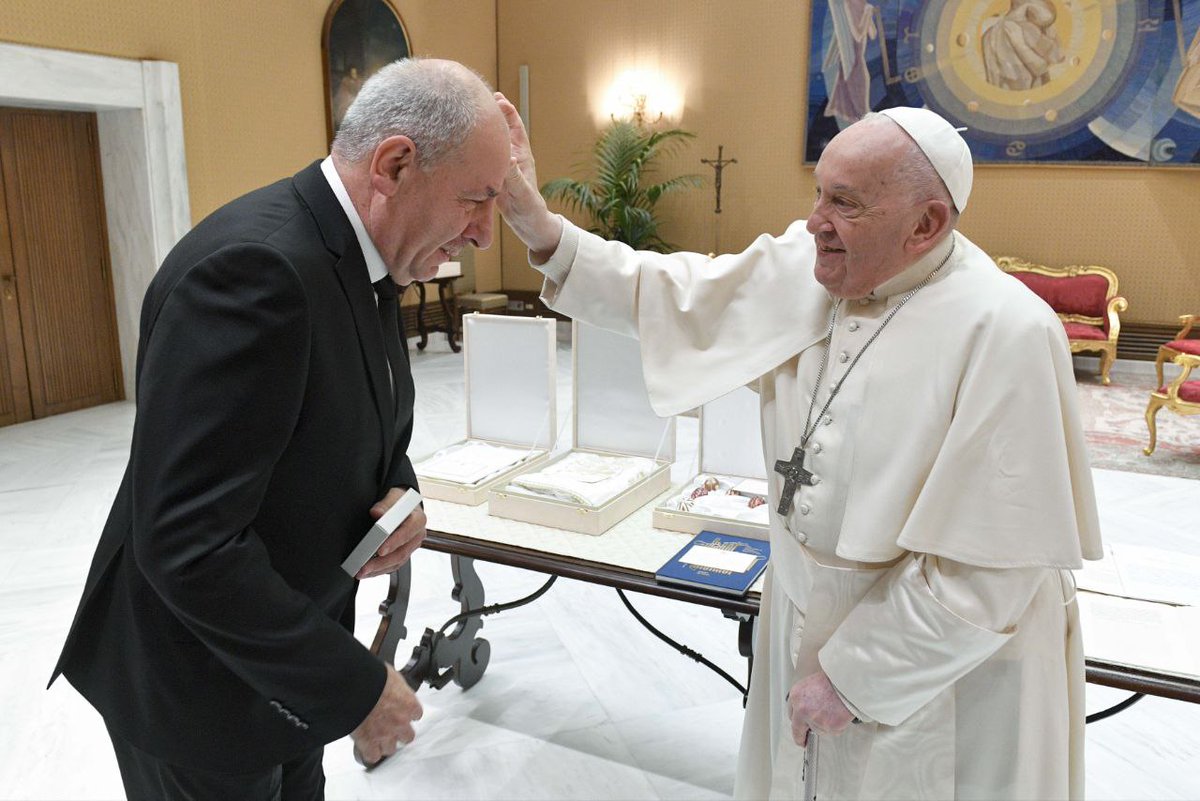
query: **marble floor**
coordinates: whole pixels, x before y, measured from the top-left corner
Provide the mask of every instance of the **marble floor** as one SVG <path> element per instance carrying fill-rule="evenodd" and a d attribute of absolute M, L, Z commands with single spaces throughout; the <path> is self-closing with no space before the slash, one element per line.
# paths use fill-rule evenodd
<path fill-rule="evenodd" d="M 415 741 L 401 755 L 368 774 L 353 762 L 348 739 L 328 746 L 325 761 L 330 799 L 718 799 L 730 796 L 741 720 L 740 697 L 732 687 L 703 667 L 670 651 L 631 618 L 611 590 L 561 579 L 545 597 L 530 606 L 486 619 L 483 632 L 492 644 L 492 661 L 482 681 L 467 693 L 455 687 L 419 693 L 426 710 Z M 111 799 L 123 797 L 119 777 L 102 721 L 65 681 L 44 688 L 75 606 L 91 554 L 126 460 L 134 405 L 122 402 L 0 430 L 0 799 Z M 1126 712 L 1088 727 L 1087 795 L 1101 799 L 1200 799 L 1200 706 L 1149 697 Z M 1151 475 L 1095 471 L 1106 538 L 1200 553 L 1194 532 L 1197 482 Z M 413 453 L 420 455 L 464 435 L 462 361 L 437 336 L 426 353 L 412 352 L 419 396 Z M 741 678 L 745 665 L 736 653 L 735 624 L 713 611 L 635 594 L 630 598 L 653 623 Z M 432 552 L 416 553 L 408 639 L 397 651 L 404 659 L 426 626 L 437 627 L 454 613 L 448 558 Z M 490 603 L 520 597 L 541 585 L 542 576 L 519 570 L 480 564 Z M 368 580 L 360 592 L 358 636 L 369 642 L 378 620 L 373 608 L 386 592 L 385 578 Z M 682 478 L 695 454 L 695 420 L 681 418 L 679 460 Z M 570 414 L 569 350 L 559 348 L 559 415 Z M 1125 694 L 1089 685 L 1089 710 L 1105 708 Z"/>

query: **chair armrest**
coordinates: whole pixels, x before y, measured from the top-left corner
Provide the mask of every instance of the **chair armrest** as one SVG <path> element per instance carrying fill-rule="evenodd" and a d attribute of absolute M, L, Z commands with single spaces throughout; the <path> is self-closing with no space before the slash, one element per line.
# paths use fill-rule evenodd
<path fill-rule="evenodd" d="M 1115 342 L 1119 334 L 1120 326 L 1119 313 L 1128 310 L 1128 305 L 1127 300 L 1121 296 L 1115 296 L 1108 300 L 1106 311 L 1108 323 L 1108 330 L 1109 340 Z"/>
<path fill-rule="evenodd" d="M 1180 315 L 1179 320 L 1182 326 L 1181 330 L 1175 335 L 1174 339 L 1179 340 L 1187 338 L 1196 320 L 1197 315 L 1191 314 Z"/>
<path fill-rule="evenodd" d="M 1200 356 L 1182 353 L 1173 358 L 1173 362 L 1182 368 L 1178 376 L 1168 384 L 1166 391 L 1167 397 L 1171 399 L 1177 400 L 1180 388 L 1188 379 L 1191 373 L 1194 368 L 1200 367 Z"/>

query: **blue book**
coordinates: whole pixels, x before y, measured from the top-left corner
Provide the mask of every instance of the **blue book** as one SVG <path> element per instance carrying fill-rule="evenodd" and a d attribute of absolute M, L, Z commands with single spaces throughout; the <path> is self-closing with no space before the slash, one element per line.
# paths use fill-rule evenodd
<path fill-rule="evenodd" d="M 656 580 L 661 583 L 674 584 L 735 596 L 744 596 L 766 567 L 770 553 L 770 542 L 741 536 L 722 534 L 706 530 L 699 533 L 655 573 Z"/>

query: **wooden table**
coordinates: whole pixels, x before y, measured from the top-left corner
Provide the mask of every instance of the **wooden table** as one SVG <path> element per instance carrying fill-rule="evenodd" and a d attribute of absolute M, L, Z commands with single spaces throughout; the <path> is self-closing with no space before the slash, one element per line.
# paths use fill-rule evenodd
<path fill-rule="evenodd" d="M 429 333 L 446 332 L 451 350 L 456 353 L 462 349 L 459 340 L 457 303 L 454 291 L 454 283 L 459 276 L 447 276 L 433 279 L 430 283 L 437 284 L 438 302 L 443 313 L 444 321 L 441 325 L 427 325 L 425 321 L 426 307 L 426 293 L 425 282 L 415 282 L 418 294 L 417 328 L 420 339 L 416 346 L 423 351 L 428 343 Z"/>
<path fill-rule="evenodd" d="M 739 653 L 752 659 L 752 632 L 760 601 L 757 591 L 741 598 L 725 597 L 687 588 L 657 584 L 652 571 L 687 543 L 691 536 L 650 527 L 650 510 L 664 499 L 659 497 L 601 536 L 596 537 L 487 516 L 486 505 L 467 507 L 427 499 L 425 505 L 430 527 L 424 547 L 450 555 L 455 584 L 452 595 L 464 612 L 485 607 L 485 591 L 473 565 L 479 560 L 710 607 L 739 622 Z M 438 689 L 452 681 L 465 689 L 473 685 L 483 674 L 490 656 L 490 645 L 477 636 L 483 622 L 479 616 L 460 616 L 450 631 L 435 632 L 428 628 L 403 671 L 414 688 L 425 682 Z M 1089 716 L 1095 720 L 1124 708 L 1144 694 L 1200 704 L 1200 677 L 1166 672 L 1148 667 L 1086 658 L 1086 681 L 1128 691 L 1136 695 L 1109 709 Z M 371 649 L 394 664 L 397 642 L 405 638 L 404 623 L 411 577 L 408 566 L 392 575 L 388 598 L 380 605 L 381 622 Z"/>

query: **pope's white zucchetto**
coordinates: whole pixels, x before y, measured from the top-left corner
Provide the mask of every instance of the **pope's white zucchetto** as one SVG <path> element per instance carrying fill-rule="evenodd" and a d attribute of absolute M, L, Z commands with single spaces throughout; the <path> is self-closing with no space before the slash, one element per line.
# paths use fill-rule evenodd
<path fill-rule="evenodd" d="M 973 182 L 973 163 L 968 145 L 953 125 L 936 113 L 925 108 L 903 107 L 891 107 L 878 112 L 894 121 L 911 137 L 926 156 L 944 183 L 959 213 L 965 210 Z"/>

